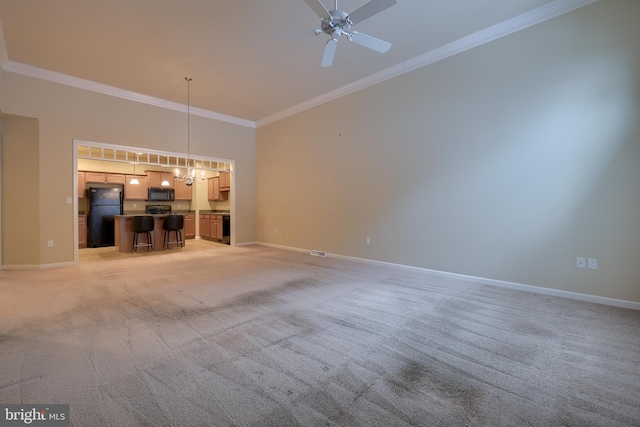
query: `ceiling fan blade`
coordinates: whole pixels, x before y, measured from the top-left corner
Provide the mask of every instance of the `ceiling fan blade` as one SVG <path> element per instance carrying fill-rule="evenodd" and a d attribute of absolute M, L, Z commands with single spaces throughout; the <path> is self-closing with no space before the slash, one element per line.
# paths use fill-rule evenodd
<path fill-rule="evenodd" d="M 387 42 L 365 34 L 353 31 L 348 39 L 353 42 L 382 53 L 387 52 L 391 47 L 391 43 Z"/>
<path fill-rule="evenodd" d="M 397 0 L 373 0 L 368 3 L 364 5 L 350 14 L 347 18 L 351 25 L 361 22 L 382 11 L 396 4 L 397 4 Z"/>
<path fill-rule="evenodd" d="M 330 16 L 329 12 L 321 2 L 320 0 L 304 0 L 307 5 L 322 19 L 326 19 L 330 17 Z"/>
<path fill-rule="evenodd" d="M 321 67 L 330 67 L 333 63 L 333 61 L 338 43 L 338 39 L 332 38 L 327 42 L 322 60 Z"/>
<path fill-rule="evenodd" d="M 271 36 L 273 40 L 287 40 L 302 37 L 312 36 L 321 34 L 323 30 L 317 29 L 313 30 L 304 30 L 300 31 L 277 34 Z"/>

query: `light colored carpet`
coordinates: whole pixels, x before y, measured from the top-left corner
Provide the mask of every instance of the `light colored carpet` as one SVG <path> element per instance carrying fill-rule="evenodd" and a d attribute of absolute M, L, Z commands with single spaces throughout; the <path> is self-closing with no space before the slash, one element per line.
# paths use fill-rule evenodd
<path fill-rule="evenodd" d="M 640 312 L 485 286 L 403 270 L 260 247 L 236 248 L 202 242 L 185 249 L 150 255 L 109 256 L 98 252 L 82 252 L 82 262 L 76 267 L 36 271 L 0 271 L 0 403 L 69 403 L 73 426 L 640 426 Z"/>

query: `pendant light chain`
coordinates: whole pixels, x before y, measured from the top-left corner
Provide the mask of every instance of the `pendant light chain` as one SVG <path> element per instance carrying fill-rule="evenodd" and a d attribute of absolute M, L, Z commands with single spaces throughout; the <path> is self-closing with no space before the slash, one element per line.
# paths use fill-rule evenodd
<path fill-rule="evenodd" d="M 188 170 L 190 170 L 190 82 L 192 81 L 192 77 L 185 77 L 185 80 L 187 80 L 188 87 L 187 102 L 187 108 L 188 130 L 188 157 L 187 162 Z"/>
<path fill-rule="evenodd" d="M 187 158 L 187 170 L 185 175 L 181 177 L 178 177 L 178 169 L 176 169 L 176 178 L 180 183 L 185 182 L 186 185 L 189 186 L 196 182 L 195 176 L 196 170 L 195 161 L 193 170 L 191 166 L 190 147 L 190 83 L 193 79 L 190 77 L 184 77 L 187 82 L 187 143 L 188 147 Z M 204 182 L 204 170 L 202 180 Z"/>

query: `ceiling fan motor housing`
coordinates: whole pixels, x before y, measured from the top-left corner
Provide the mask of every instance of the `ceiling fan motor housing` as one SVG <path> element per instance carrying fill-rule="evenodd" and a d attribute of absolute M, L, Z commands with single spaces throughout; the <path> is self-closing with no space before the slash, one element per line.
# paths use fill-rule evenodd
<path fill-rule="evenodd" d="M 331 19 L 329 20 L 323 19 L 321 25 L 322 31 L 331 36 L 335 36 L 340 37 L 344 33 L 348 33 L 351 26 L 351 24 L 348 20 L 348 15 L 346 12 L 338 10 L 333 10 L 329 12 Z"/>

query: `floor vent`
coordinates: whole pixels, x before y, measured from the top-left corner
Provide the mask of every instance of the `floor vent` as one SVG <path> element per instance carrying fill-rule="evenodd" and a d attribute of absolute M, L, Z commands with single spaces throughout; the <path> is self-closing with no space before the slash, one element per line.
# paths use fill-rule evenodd
<path fill-rule="evenodd" d="M 316 256 L 327 257 L 328 255 L 327 253 L 323 251 L 311 250 L 310 254 L 314 256 Z"/>

